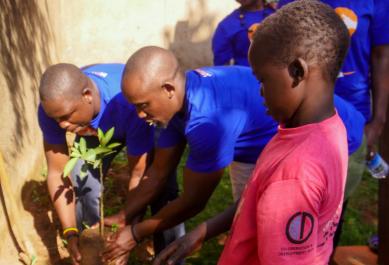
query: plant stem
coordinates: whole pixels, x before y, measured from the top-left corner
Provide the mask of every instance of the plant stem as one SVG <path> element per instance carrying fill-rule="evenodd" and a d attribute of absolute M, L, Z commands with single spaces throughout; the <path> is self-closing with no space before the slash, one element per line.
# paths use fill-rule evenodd
<path fill-rule="evenodd" d="M 103 173 L 102 164 L 103 164 L 102 162 L 99 166 L 100 176 L 100 187 L 101 185 L 100 192 L 100 196 L 99 201 L 100 207 L 100 211 L 99 232 L 101 237 L 105 236 L 104 235 L 104 209 L 103 196 L 104 192 L 103 177 Z"/>

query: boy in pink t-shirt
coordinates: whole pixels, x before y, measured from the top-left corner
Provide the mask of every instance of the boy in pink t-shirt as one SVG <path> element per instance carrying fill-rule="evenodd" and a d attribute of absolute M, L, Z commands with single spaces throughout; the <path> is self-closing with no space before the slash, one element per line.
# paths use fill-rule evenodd
<path fill-rule="evenodd" d="M 249 52 L 249 60 L 254 73 L 262 85 L 261 90 L 270 114 L 281 124 L 278 132 L 266 146 L 257 162 L 256 167 L 239 203 L 201 224 L 185 236 L 171 244 L 156 258 L 154 265 L 173 264 L 180 258 L 185 257 L 201 246 L 204 241 L 226 230 L 231 227 L 231 232 L 219 261 L 219 265 L 321 265 L 328 264 L 332 249 L 332 240 L 341 212 L 348 160 L 346 130 L 334 107 L 333 98 L 333 87 L 349 45 L 349 37 L 347 28 L 331 7 L 314 0 L 300 0 L 285 6 L 264 20 L 256 31 Z"/>
<path fill-rule="evenodd" d="M 317 1 L 301 0 L 286 6 L 265 20 L 256 32 L 249 53 L 249 59 L 254 73 L 262 83 L 261 91 L 265 99 L 269 112 L 282 126 L 263 151 L 239 204 L 228 240 L 219 261 L 218 265 L 253 264 L 269 265 L 276 264 L 299 264 L 316 265 L 327 264 L 332 251 L 332 240 L 340 215 L 346 176 L 348 158 L 345 128 L 333 106 L 333 87 L 348 46 L 348 32 L 344 24 L 330 7 Z"/>

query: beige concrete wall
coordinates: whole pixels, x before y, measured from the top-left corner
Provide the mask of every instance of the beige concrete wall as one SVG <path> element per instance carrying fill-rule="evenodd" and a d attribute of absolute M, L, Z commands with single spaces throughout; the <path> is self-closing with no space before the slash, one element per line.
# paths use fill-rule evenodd
<path fill-rule="evenodd" d="M 156 45 L 172 49 L 186 68 L 212 64 L 211 43 L 211 37 L 218 22 L 238 5 L 232 0 L 117 0 L 113 1 L 93 0 L 62 0 L 50 5 L 55 5 L 57 33 L 58 46 L 61 51 L 60 60 L 74 63 L 78 65 L 99 62 L 125 62 L 134 51 L 145 45 Z"/>
<path fill-rule="evenodd" d="M 134 51 L 145 45 L 157 45 L 170 49 L 175 52 L 184 68 L 191 68 L 212 64 L 211 38 L 217 23 L 238 5 L 232 0 L 111 0 L 0 0 L 0 94 L 2 98 L 0 109 L 1 132 L 0 137 L 0 150 L 5 162 L 5 173 L 1 175 L 0 183 L 5 195 L 5 204 L 0 205 L 0 264 L 18 264 L 17 248 L 7 225 L 4 208 L 10 213 L 12 227 L 16 230 L 19 223 L 22 231 L 16 231 L 16 239 L 22 242 L 20 247 L 29 249 L 30 252 L 38 252 L 39 264 L 50 264 L 49 253 L 52 261 L 54 255 L 59 255 L 50 250 L 56 243 L 45 238 L 46 234 L 38 229 L 37 219 L 23 201 L 31 201 L 31 189 L 43 184 L 43 180 L 39 179 L 43 162 L 41 134 L 37 123 L 36 112 L 38 101 L 37 87 L 41 73 L 49 64 L 59 62 L 69 62 L 80 66 L 93 63 L 106 62 L 125 62 Z M 46 221 L 52 220 L 48 211 Z"/>

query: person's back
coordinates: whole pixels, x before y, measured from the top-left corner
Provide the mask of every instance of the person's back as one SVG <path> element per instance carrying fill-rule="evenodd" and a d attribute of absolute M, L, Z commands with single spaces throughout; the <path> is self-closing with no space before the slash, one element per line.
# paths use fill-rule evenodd
<path fill-rule="evenodd" d="M 249 264 L 308 264 L 323 265 L 328 263 L 332 248 L 332 238 L 340 216 L 347 169 L 348 157 L 345 127 L 334 108 L 333 95 L 334 82 L 347 50 L 348 42 L 348 35 L 346 27 L 330 7 L 317 1 L 302 0 L 287 6 L 265 20 L 256 33 L 249 52 L 249 59 L 256 77 L 262 81 L 262 92 L 271 115 L 281 124 L 279 130 L 262 152 L 252 176 L 242 196 L 231 231 L 231 235 L 226 244 L 219 262 L 220 265 Z"/>
<path fill-rule="evenodd" d="M 258 157 L 260 152 L 275 133 L 276 129 L 276 122 L 269 116 L 265 114 L 264 100 L 259 93 L 259 83 L 252 74 L 252 70 L 248 67 L 230 66 L 218 67 L 207 67 L 187 72 L 186 98 L 187 114 L 186 121 L 189 121 L 185 129 L 185 134 L 190 134 L 193 128 L 194 130 L 199 123 L 213 124 L 216 128 L 230 130 L 224 132 L 220 135 L 215 132 L 216 137 L 225 135 L 226 139 L 221 139 L 225 149 L 229 148 L 233 150 L 234 160 L 247 163 L 254 163 Z M 227 136 L 233 134 L 236 141 L 229 143 Z M 212 138 L 212 130 L 207 137 Z M 171 122 L 175 124 L 175 118 Z"/>

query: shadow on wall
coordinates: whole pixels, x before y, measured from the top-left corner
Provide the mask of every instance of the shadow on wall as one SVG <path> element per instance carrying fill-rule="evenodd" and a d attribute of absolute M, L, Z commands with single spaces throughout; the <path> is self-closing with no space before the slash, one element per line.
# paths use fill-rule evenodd
<path fill-rule="evenodd" d="M 54 39 L 51 34 L 49 26 L 42 10 L 38 5 L 36 0 L 0 0 L 0 58 L 0 70 L 6 82 L 6 87 L 9 91 L 11 105 L 15 118 L 13 121 L 16 129 L 11 143 L 14 145 L 11 151 L 13 157 L 17 157 L 17 151 L 24 147 L 26 137 L 29 137 L 29 122 L 25 116 L 26 108 L 26 104 L 33 104 L 35 108 L 38 103 L 38 83 L 43 69 L 51 63 L 50 48 L 50 41 Z M 26 95 L 33 95 L 34 99 L 26 98 Z M 43 6 L 48 12 L 46 0 Z M 34 93 L 25 93 L 30 90 Z"/>
<path fill-rule="evenodd" d="M 194 18 L 194 21 L 177 21 L 174 32 L 173 34 L 169 29 L 164 29 L 164 37 L 165 47 L 174 52 L 177 57 L 182 68 L 185 70 L 197 68 L 203 66 L 208 66 L 213 64 L 212 61 L 213 56 L 211 46 L 211 39 L 213 35 L 216 17 L 207 11 L 207 5 L 205 0 L 197 0 L 196 4 L 190 5 L 187 14 L 187 18 Z M 197 16 L 200 19 L 196 20 Z"/>
<path fill-rule="evenodd" d="M 54 208 L 49 197 L 47 187 L 46 181 L 27 181 L 22 188 L 22 199 L 23 205 L 26 211 L 30 212 L 34 219 L 34 227 L 41 239 L 43 244 L 36 242 L 34 246 L 38 254 L 38 259 L 42 260 L 43 256 L 42 253 L 48 253 L 50 264 L 66 264 L 66 262 L 61 259 L 60 248 L 57 242 L 57 235 L 61 230 L 59 221 L 56 214 L 54 214 Z"/>

